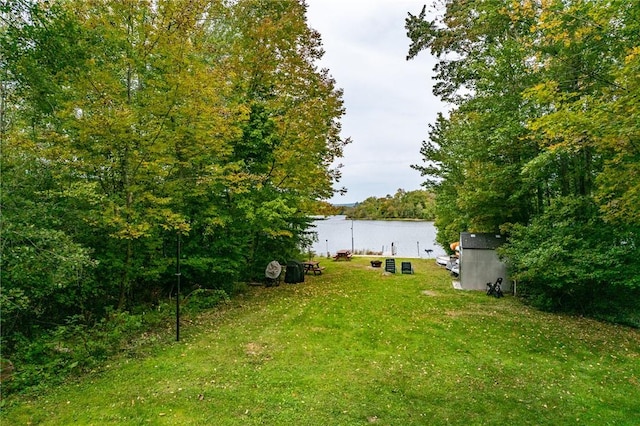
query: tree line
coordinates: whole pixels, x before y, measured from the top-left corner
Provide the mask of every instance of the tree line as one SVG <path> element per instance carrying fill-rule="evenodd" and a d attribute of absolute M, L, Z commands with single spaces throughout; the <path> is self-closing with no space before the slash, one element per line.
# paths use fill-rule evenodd
<path fill-rule="evenodd" d="M 236 282 L 263 278 L 267 262 L 295 256 L 312 235 L 307 232 L 314 201 L 332 197 L 341 171 L 332 165 L 348 141 L 340 136 L 340 119 L 344 112 L 341 93 L 328 71 L 315 65 L 323 54 L 320 34 L 307 26 L 305 1 L 219 0 L 115 0 L 106 2 L 9 0 L 0 5 L 0 95 L 2 263 L 1 321 L 3 358 L 26 346 L 30 341 L 62 324 L 96 324 L 113 313 L 138 310 L 174 296 L 177 241 L 181 240 L 182 281 L 187 288 L 213 289 L 231 293 Z"/>
<path fill-rule="evenodd" d="M 423 164 L 413 165 L 426 178 L 425 186 L 436 194 L 436 223 L 439 243 L 446 248 L 462 231 L 506 233 L 510 243 L 501 251 L 522 294 L 535 305 L 546 309 L 572 311 L 640 326 L 640 202 L 640 84 L 639 3 L 620 0 L 597 2 L 582 0 L 535 0 L 470 2 L 459 0 L 447 0 L 442 8 L 407 15 L 406 27 L 410 42 L 408 60 L 426 50 L 437 57 L 435 94 L 452 107 L 448 113 L 439 115 L 421 149 Z"/>
<path fill-rule="evenodd" d="M 357 203 L 352 207 L 345 207 L 341 209 L 341 214 L 344 214 L 351 218 L 358 219 L 408 219 L 433 220 L 435 216 L 435 202 L 434 195 L 427 191 L 422 190 L 406 191 L 399 188 L 393 196 L 389 195 L 380 198 L 374 197 L 370 197 L 361 202 Z"/>

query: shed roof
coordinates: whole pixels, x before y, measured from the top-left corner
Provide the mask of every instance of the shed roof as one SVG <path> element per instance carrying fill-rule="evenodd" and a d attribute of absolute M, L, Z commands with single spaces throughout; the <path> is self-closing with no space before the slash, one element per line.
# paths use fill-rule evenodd
<path fill-rule="evenodd" d="M 474 233 L 464 232 L 460 234 L 460 245 L 462 249 L 485 249 L 492 250 L 497 248 L 505 242 L 505 238 L 499 234 L 485 233 Z"/>

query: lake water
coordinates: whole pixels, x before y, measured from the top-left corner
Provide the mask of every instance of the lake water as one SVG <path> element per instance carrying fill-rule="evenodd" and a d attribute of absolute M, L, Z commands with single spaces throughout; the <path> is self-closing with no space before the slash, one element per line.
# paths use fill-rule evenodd
<path fill-rule="evenodd" d="M 328 251 L 332 256 L 337 250 L 346 249 L 353 249 L 355 253 L 370 251 L 377 252 L 382 252 L 382 256 L 393 256 L 411 258 L 433 258 L 447 253 L 435 242 L 436 232 L 433 222 L 421 221 L 402 221 L 352 220 L 348 219 L 344 216 L 330 216 L 325 219 L 320 219 L 313 222 L 319 239 L 310 248 L 319 256 L 326 256 Z M 424 252 L 432 249 L 431 253 Z"/>

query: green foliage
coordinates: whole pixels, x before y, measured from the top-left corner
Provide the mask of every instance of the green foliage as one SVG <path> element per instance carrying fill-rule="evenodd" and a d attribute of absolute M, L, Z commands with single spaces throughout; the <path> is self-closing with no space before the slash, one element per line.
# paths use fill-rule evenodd
<path fill-rule="evenodd" d="M 389 195 L 383 198 L 379 198 L 371 197 L 367 199 L 351 208 L 345 210 L 347 216 L 358 219 L 410 219 L 433 220 L 435 215 L 434 212 L 435 205 L 433 195 L 426 191 L 420 190 L 410 191 L 406 191 L 399 189 L 393 197 Z"/>
<path fill-rule="evenodd" d="M 39 320 L 56 321 L 63 317 L 75 307 L 83 304 L 92 293 L 90 278 L 93 265 L 86 251 L 70 240 L 66 235 L 59 231 L 39 229 L 32 227 L 3 226 L 3 269 L 2 278 L 3 292 L 2 299 L 3 305 L 2 326 L 10 330 L 22 323 L 32 323 Z"/>
<path fill-rule="evenodd" d="M 538 216 L 528 226 L 516 225 L 511 228 L 509 244 L 500 251 L 510 266 L 512 278 L 518 281 L 518 291 L 534 305 L 545 310 L 568 311 L 613 319 L 638 326 L 637 307 L 640 302 L 640 266 L 636 260 L 640 254 L 637 227 L 624 229 L 607 223 L 598 218 L 596 205 L 587 198 L 557 198 L 543 215 Z"/>
<path fill-rule="evenodd" d="M 2 257 L 2 291 L 0 295 L 1 323 L 3 354 L 10 354 L 16 342 L 14 334 L 24 333 L 30 335 L 30 328 L 44 324 L 61 324 L 67 316 L 81 313 L 95 296 L 99 295 L 99 288 L 94 275 L 97 264 L 91 251 L 73 238 L 73 224 L 65 221 L 73 217 L 74 209 L 52 184 L 52 171 L 25 153 L 21 156 L 14 147 L 4 141 L 1 161 L 2 175 L 2 188 L 0 199 L 2 204 L 0 253 Z"/>
<path fill-rule="evenodd" d="M 17 370 L 11 380 L 3 384 L 3 392 L 4 396 L 17 392 L 49 389 L 66 381 L 71 377 L 100 369 L 106 360 L 120 354 L 132 357 L 147 355 L 154 344 L 169 339 L 166 332 L 166 325 L 172 306 L 165 304 L 153 309 L 148 309 L 138 314 L 111 311 L 96 324 L 87 321 L 85 317 L 77 315 L 69 316 L 63 325 L 47 329 L 43 328 L 29 337 L 19 334 L 15 335 L 15 347 L 11 352 L 11 359 Z"/>
<path fill-rule="evenodd" d="M 201 311 L 214 308 L 221 303 L 228 303 L 230 299 L 227 293 L 222 290 L 209 290 L 200 288 L 195 290 L 188 295 L 187 295 L 182 303 L 190 312 L 201 312 Z"/>
<path fill-rule="evenodd" d="M 133 1 L 88 2 L 79 0 L 27 2 L 15 0 L 1 4 L 0 43 L 3 56 L 0 66 L 0 125 L 2 156 L 3 291 L 1 296 L 3 356 L 23 351 L 20 339 L 39 339 L 81 315 L 83 328 L 99 323 L 109 311 L 124 312 L 159 303 L 174 295 L 176 236 L 181 236 L 184 288 L 200 287 L 232 294 L 239 289 L 236 282 L 263 275 L 266 264 L 275 258 L 283 261 L 298 254 L 308 243 L 309 214 L 316 200 L 329 198 L 341 174 L 333 165 L 347 142 L 340 135 L 340 119 L 344 112 L 342 94 L 327 71 L 316 66 L 323 53 L 319 34 L 307 26 L 304 1 Z"/>
<path fill-rule="evenodd" d="M 326 201 L 320 201 L 316 203 L 311 212 L 315 215 L 330 216 L 335 215 L 344 214 L 344 208 L 339 206 L 335 206 Z"/>
<path fill-rule="evenodd" d="M 537 305 L 553 309 L 581 310 L 591 314 L 605 310 L 592 287 L 612 281 L 615 287 L 627 280 L 627 271 L 636 269 L 637 260 L 616 253 L 628 232 L 631 236 L 639 223 L 638 204 L 638 78 L 639 52 L 636 39 L 628 36 L 638 30 L 639 5 L 621 1 L 601 2 L 552 0 L 543 2 L 471 2 L 447 0 L 444 13 L 430 21 L 425 8 L 417 15 L 409 14 L 405 24 L 411 41 L 409 59 L 426 49 L 439 58 L 434 93 L 456 107 L 446 116 L 441 115 L 430 130 L 430 139 L 422 145 L 423 164 L 413 166 L 427 178 L 426 186 L 436 194 L 437 241 L 445 247 L 462 231 L 483 232 L 513 230 L 510 240 L 514 247 L 530 247 L 529 257 L 512 260 L 523 280 L 537 283 L 531 293 Z M 599 208 L 565 209 L 566 219 L 585 226 L 581 231 L 552 225 L 552 218 L 559 218 L 558 207 L 574 199 Z M 598 235 L 603 228 L 610 232 L 599 240 L 611 243 L 610 247 L 573 241 L 583 233 Z M 559 259 L 569 243 L 578 244 L 578 254 L 567 265 Z M 626 291 L 625 296 L 607 298 L 613 311 L 626 309 Z M 626 259 L 632 266 L 622 268 L 615 262 L 607 268 L 607 259 Z M 546 244 L 532 232 L 525 232 L 529 225 L 544 232 Z M 525 249 L 510 254 L 522 257 Z"/>

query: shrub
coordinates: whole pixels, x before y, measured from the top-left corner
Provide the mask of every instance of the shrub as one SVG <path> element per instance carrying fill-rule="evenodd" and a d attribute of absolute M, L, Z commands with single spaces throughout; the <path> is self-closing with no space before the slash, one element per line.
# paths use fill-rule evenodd
<path fill-rule="evenodd" d="M 155 309 L 136 314 L 112 311 L 98 324 L 87 324 L 81 316 L 70 316 L 64 324 L 48 330 L 38 330 L 30 336 L 16 335 L 14 348 L 11 354 L 2 354 L 9 356 L 15 368 L 12 379 L 2 386 L 4 395 L 32 388 L 48 387 L 61 383 L 71 375 L 88 371 L 97 368 L 107 358 L 123 352 L 131 356 L 137 356 L 140 347 L 159 340 L 158 333 L 168 321 L 173 319 L 171 306 L 164 304 Z"/>
<path fill-rule="evenodd" d="M 528 226 L 516 225 L 511 230 L 509 241 L 500 251 L 510 268 L 512 278 L 518 281 L 518 291 L 533 305 L 544 310 L 573 312 L 639 326 L 636 304 L 640 301 L 640 268 L 637 261 L 640 252 L 637 229 L 625 229 L 605 222 L 600 218 L 597 206 L 588 198 L 571 198 L 557 199 L 543 215 L 539 216 Z"/>
<path fill-rule="evenodd" d="M 196 312 L 213 308 L 222 303 L 228 302 L 230 298 L 224 290 L 217 290 L 198 288 L 184 298 L 183 304 L 189 312 Z"/>

